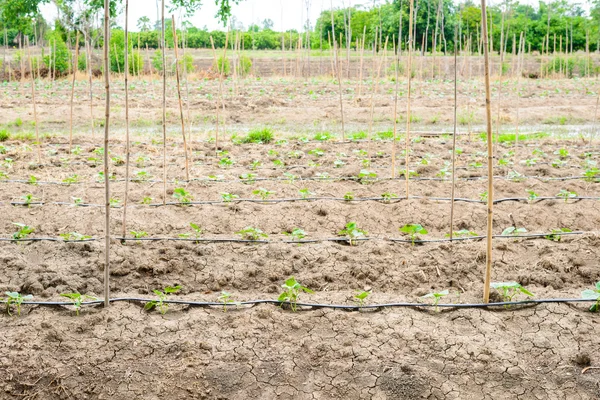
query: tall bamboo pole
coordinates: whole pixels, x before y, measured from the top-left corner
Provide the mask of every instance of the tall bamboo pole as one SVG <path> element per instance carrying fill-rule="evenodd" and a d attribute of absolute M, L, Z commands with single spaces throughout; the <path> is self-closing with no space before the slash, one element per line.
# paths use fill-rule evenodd
<path fill-rule="evenodd" d="M 484 43 L 484 58 L 485 72 L 484 70 L 486 93 L 486 118 L 488 157 L 488 186 L 487 217 L 487 238 L 486 265 L 484 282 L 483 299 L 484 303 L 489 303 L 491 277 L 492 255 L 493 201 L 493 154 L 492 131 L 491 98 L 489 58 L 488 36 L 487 23 L 486 0 L 481 0 L 482 24 L 482 35 Z"/>
<path fill-rule="evenodd" d="M 399 71 L 400 53 L 401 39 L 402 38 L 398 37 L 397 45 L 394 39 L 394 46 L 395 58 L 394 62 L 395 70 L 395 78 L 394 97 L 393 120 L 393 138 L 391 147 L 391 178 L 394 179 L 395 177 L 396 163 L 396 150 L 397 128 L 397 115 L 398 101 Z"/>
<path fill-rule="evenodd" d="M 27 47 L 29 64 L 31 81 L 32 93 L 32 100 L 33 106 L 35 127 L 36 139 L 37 143 L 38 163 L 41 164 L 41 143 L 39 135 L 39 130 L 37 114 L 37 109 L 35 93 L 35 81 L 33 76 L 33 72 L 32 63 L 29 44 L 28 37 L 26 37 L 26 43 Z"/>
<path fill-rule="evenodd" d="M 340 107 L 341 120 L 342 136 L 342 141 L 346 140 L 345 139 L 344 115 L 343 104 L 343 98 L 341 78 L 341 63 L 338 57 L 337 52 L 337 47 L 335 33 L 335 29 L 333 9 L 333 0 L 331 0 L 331 11 L 332 33 L 333 44 L 334 60 L 335 68 L 338 82 L 338 86 Z"/>
<path fill-rule="evenodd" d="M 109 281 L 110 277 L 110 193 L 109 164 L 108 165 L 109 155 L 109 147 L 110 105 L 110 85 L 109 52 L 110 30 L 110 0 L 104 0 L 104 66 L 105 88 L 106 93 L 105 114 L 104 154 L 105 207 L 105 257 L 104 280 L 104 306 L 109 307 L 110 285 Z"/>
<path fill-rule="evenodd" d="M 172 14 L 172 25 L 174 44 L 175 58 L 176 76 L 178 97 L 179 107 L 180 112 L 181 126 L 183 139 L 183 143 L 185 155 L 185 160 L 186 180 L 189 181 L 190 179 L 189 168 L 188 149 L 186 136 L 185 131 L 185 123 L 182 100 L 180 85 L 179 63 L 178 54 L 178 49 L 177 36 L 175 24 L 175 18 Z M 185 69 L 185 64 L 183 66 Z"/>
<path fill-rule="evenodd" d="M 214 43 L 212 36 L 210 37 L 211 43 L 212 48 L 216 66 L 219 71 L 219 82 L 218 97 L 216 105 L 216 121 L 215 144 L 215 155 L 218 150 L 219 132 L 219 112 L 222 104 L 223 110 L 225 107 L 222 93 L 223 85 L 224 72 L 225 66 L 229 35 L 229 28 L 226 35 L 224 51 L 221 65 L 219 67 L 218 59 Z"/>
<path fill-rule="evenodd" d="M 409 178 L 410 174 L 409 169 L 409 147 L 410 139 L 411 117 L 411 97 L 412 75 L 412 67 L 413 39 L 413 26 L 414 0 L 410 0 L 409 25 L 408 53 L 407 70 L 407 108 L 406 125 L 405 148 L 405 181 L 406 197 L 408 200 L 409 194 Z"/>
<path fill-rule="evenodd" d="M 87 59 L 86 63 L 88 71 L 89 86 L 90 106 L 91 130 L 92 136 L 92 140 L 94 137 L 94 124 L 93 101 L 93 79 L 92 66 L 91 64 L 92 58 L 91 54 L 92 50 L 91 39 L 89 36 L 86 44 L 87 48 Z"/>
<path fill-rule="evenodd" d="M 73 71 L 72 84 L 71 90 L 70 105 L 70 123 L 69 146 L 69 153 L 71 153 L 72 142 L 73 130 L 73 117 L 74 97 L 75 85 L 77 68 L 78 70 L 77 62 L 79 54 L 79 32 L 78 30 L 76 36 L 75 57 L 73 63 L 74 63 L 72 71 Z"/>
<path fill-rule="evenodd" d="M 125 33 L 124 73 L 125 95 L 125 116 L 126 138 L 126 156 L 125 165 L 126 169 L 125 174 L 125 189 L 123 206 L 122 237 L 126 237 L 126 224 L 128 201 L 130 162 L 130 143 L 129 120 L 129 92 L 128 87 L 129 65 L 129 58 L 128 54 L 129 46 L 128 15 L 128 10 L 129 0 L 125 0 Z"/>
<path fill-rule="evenodd" d="M 454 220 L 455 198 L 456 174 L 456 148 L 457 126 L 457 82 L 458 56 L 456 43 L 457 41 L 457 33 L 455 28 L 454 53 L 454 93 L 453 126 L 452 158 L 452 178 L 451 199 L 450 222 L 450 240 L 452 241 L 454 237 Z"/>
<path fill-rule="evenodd" d="M 165 22 L 164 18 L 165 8 L 165 0 L 162 0 L 161 5 L 161 30 L 162 34 L 161 36 L 162 58 L 162 76 L 163 80 L 162 95 L 162 119 L 163 141 L 163 205 L 166 205 L 166 200 L 167 192 L 166 188 L 167 180 L 166 147 L 166 74 L 166 55 L 165 50 L 166 46 L 165 33 Z"/>

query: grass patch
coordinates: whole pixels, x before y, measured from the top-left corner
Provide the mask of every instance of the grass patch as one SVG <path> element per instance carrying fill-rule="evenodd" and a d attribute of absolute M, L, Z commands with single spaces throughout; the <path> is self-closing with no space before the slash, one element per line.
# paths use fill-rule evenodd
<path fill-rule="evenodd" d="M 261 129 L 255 129 L 250 131 L 247 136 L 242 139 L 242 143 L 257 143 L 261 144 L 264 143 L 269 143 L 273 140 L 274 136 L 272 128 L 263 128 Z"/>
<path fill-rule="evenodd" d="M 10 138 L 10 134 L 9 133 L 6 129 L 2 129 L 1 131 L 0 129 L 0 142 L 2 142 L 6 141 Z"/>
<path fill-rule="evenodd" d="M 367 133 L 363 131 L 358 131 L 360 132 L 355 132 L 350 134 L 350 139 L 353 140 L 365 140 L 367 137 Z"/>
<path fill-rule="evenodd" d="M 493 134 L 493 142 L 508 143 L 512 143 L 516 141 L 516 133 L 505 133 L 499 135 Z M 550 136 L 548 133 L 542 132 L 536 132 L 538 133 L 526 134 L 519 134 L 519 141 L 523 141 L 536 140 L 547 138 Z M 482 132 L 479 136 L 482 141 L 487 141 L 487 134 Z"/>
<path fill-rule="evenodd" d="M 320 141 L 328 141 L 334 138 L 336 136 L 329 132 L 319 132 L 314 134 L 313 140 Z"/>

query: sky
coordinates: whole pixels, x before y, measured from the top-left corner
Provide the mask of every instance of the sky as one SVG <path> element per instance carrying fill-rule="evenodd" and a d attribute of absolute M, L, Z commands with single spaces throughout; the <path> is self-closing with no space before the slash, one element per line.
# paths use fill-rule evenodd
<path fill-rule="evenodd" d="M 334 8 L 349 6 L 359 6 L 370 7 L 375 3 L 384 2 L 385 0 L 244 0 L 232 7 L 232 15 L 246 28 L 254 22 L 262 27 L 262 20 L 271 19 L 274 23 L 273 29 L 278 31 L 292 29 L 303 31 L 307 13 L 307 3 L 309 4 L 308 13 L 313 26 L 322 10 L 330 9 L 332 3 Z M 185 19 L 200 29 L 205 26 L 210 30 L 223 29 L 222 23 L 215 17 L 217 10 L 214 0 L 204 0 L 202 8 L 194 16 Z M 129 0 L 129 24 L 132 31 L 137 30 L 137 22 L 141 16 L 148 16 L 153 23 L 156 19 L 156 0 Z M 57 14 L 55 6 L 49 4 L 42 6 L 42 12 L 47 20 L 54 20 Z M 520 0 L 521 3 L 537 5 L 539 0 Z M 118 17 L 118 24 L 124 26 L 124 16 Z M 488 0 L 488 5 L 493 4 L 502 0 Z M 181 21 L 181 16 L 176 11 L 175 16 L 177 21 Z M 584 3 L 586 0 L 579 0 L 578 3 Z"/>

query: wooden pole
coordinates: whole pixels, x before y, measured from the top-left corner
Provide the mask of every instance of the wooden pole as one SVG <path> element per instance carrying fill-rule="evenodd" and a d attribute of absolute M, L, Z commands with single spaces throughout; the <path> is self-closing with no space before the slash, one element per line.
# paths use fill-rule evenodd
<path fill-rule="evenodd" d="M 172 14 L 172 25 L 174 44 L 175 57 L 176 75 L 178 97 L 179 107 L 180 112 L 181 126 L 183 139 L 183 143 L 185 155 L 185 160 L 186 180 L 190 181 L 189 166 L 188 152 L 187 141 L 185 131 L 185 123 L 182 100 L 180 84 L 179 64 L 178 53 L 178 49 L 177 36 L 175 24 L 175 18 Z M 185 63 L 184 66 L 185 69 Z"/>
<path fill-rule="evenodd" d="M 110 192 L 109 165 L 108 163 L 109 157 L 109 147 L 110 107 L 110 80 L 109 57 L 110 23 L 110 0 L 104 0 L 104 66 L 105 88 L 106 93 L 105 114 L 104 154 L 105 202 L 105 257 L 104 280 L 104 306 L 109 307 L 110 285 Z"/>
<path fill-rule="evenodd" d="M 162 57 L 162 76 L 163 80 L 162 95 L 162 119 L 163 141 L 163 205 L 166 205 L 167 189 L 166 191 L 167 177 L 166 150 L 166 76 L 166 58 L 165 22 L 164 18 L 165 8 L 165 0 L 162 0 L 161 5 L 161 29 L 162 33 L 161 37 Z"/>
<path fill-rule="evenodd" d="M 408 53 L 407 70 L 407 108 L 406 125 L 405 148 L 405 183 L 406 197 L 408 200 L 409 194 L 409 179 L 410 175 L 409 168 L 409 147 L 410 139 L 411 117 L 411 97 L 412 75 L 412 64 L 413 42 L 413 18 L 414 0 L 410 0 L 409 25 Z"/>
<path fill-rule="evenodd" d="M 92 59 L 91 53 L 92 51 L 91 38 L 88 38 L 86 45 L 88 50 L 87 51 L 87 63 L 86 61 L 88 71 L 89 85 L 90 107 L 91 126 L 92 140 L 94 137 L 94 126 L 93 99 L 93 78 L 92 67 L 91 63 Z"/>
<path fill-rule="evenodd" d="M 488 37 L 486 11 L 486 0 L 481 0 L 482 24 L 482 35 L 484 43 L 484 54 L 486 99 L 487 150 L 488 154 L 488 186 L 487 217 L 487 240 L 486 265 L 484 282 L 483 299 L 484 303 L 489 303 L 492 267 L 493 211 L 493 155 L 492 132 L 491 97 L 489 56 Z"/>
<path fill-rule="evenodd" d="M 451 200 L 450 223 L 450 240 L 452 241 L 454 237 L 454 220 L 455 198 L 456 174 L 456 148 L 457 126 L 457 82 L 458 56 L 456 44 L 456 29 L 455 31 L 454 61 L 454 97 L 453 130 L 452 157 L 452 177 Z"/>
<path fill-rule="evenodd" d="M 221 102 L 224 110 L 224 102 L 222 99 L 222 92 L 224 73 L 228 43 L 229 35 L 229 29 L 226 34 L 226 38 L 223 56 L 223 61 L 221 66 L 219 66 L 217 55 L 214 43 L 212 36 L 210 38 L 214 56 L 215 64 L 219 70 L 219 86 L 217 103 L 216 108 L 216 122 L 215 145 L 215 155 L 218 150 L 219 132 L 219 114 Z"/>
<path fill-rule="evenodd" d="M 37 114 L 37 109 L 36 100 L 35 93 L 36 95 L 35 88 L 35 81 L 33 76 L 33 72 L 32 63 L 29 44 L 28 37 L 26 37 L 26 43 L 27 47 L 29 64 L 31 81 L 32 93 L 32 99 L 34 115 L 35 129 L 37 145 L 38 160 L 38 164 L 41 164 L 41 143 L 39 135 L 39 130 Z"/>
<path fill-rule="evenodd" d="M 128 15 L 128 10 L 129 0 L 125 0 L 125 25 L 124 64 L 124 73 L 125 95 L 125 116 L 126 138 L 126 156 L 125 165 L 126 169 L 125 174 L 125 189 L 123 206 L 122 237 L 126 237 L 127 227 L 126 221 L 127 215 L 128 200 L 130 164 L 130 143 L 129 120 L 129 92 L 128 87 L 129 65 L 129 58 L 128 54 L 129 46 Z"/>
<path fill-rule="evenodd" d="M 341 78 L 341 67 L 340 65 L 341 63 L 337 55 L 337 46 L 335 34 L 334 14 L 333 7 L 333 0 L 331 0 L 331 11 L 332 33 L 334 57 L 334 63 L 338 82 L 338 86 L 340 107 L 341 122 L 342 136 L 342 141 L 345 141 L 344 112 L 343 107 L 343 98 Z"/>
<path fill-rule="evenodd" d="M 79 54 L 79 32 L 78 30 L 76 36 L 75 57 L 73 63 L 74 63 L 73 68 L 73 72 L 71 92 L 70 105 L 70 124 L 69 147 L 69 153 L 71 153 L 72 142 L 73 130 L 73 116 L 74 98 L 74 94 L 76 77 L 76 73 L 78 69 L 77 62 Z"/>

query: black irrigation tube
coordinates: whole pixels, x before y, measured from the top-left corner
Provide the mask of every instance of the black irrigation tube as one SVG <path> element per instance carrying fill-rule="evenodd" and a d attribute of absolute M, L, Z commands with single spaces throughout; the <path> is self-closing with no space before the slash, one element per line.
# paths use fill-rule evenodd
<path fill-rule="evenodd" d="M 369 184 L 388 181 L 405 181 L 404 176 L 396 178 L 376 178 L 372 179 L 366 178 L 362 179 L 354 176 L 340 177 L 305 177 L 295 176 L 293 177 L 278 177 L 276 178 L 258 177 L 251 179 L 220 179 L 198 178 L 188 180 L 180 179 L 173 181 L 168 181 L 169 184 L 198 182 L 207 183 L 238 183 L 236 182 L 251 184 L 256 182 L 279 181 L 305 181 L 328 182 L 339 182 L 352 181 L 360 183 L 364 181 Z M 494 180 L 501 180 L 519 182 L 528 179 L 536 179 L 543 182 L 575 180 L 589 180 L 590 178 L 583 176 L 553 177 L 531 176 L 522 175 L 516 178 L 510 178 L 506 176 L 494 176 Z M 99 181 L 95 181 L 75 182 L 69 183 L 54 181 L 41 181 L 39 180 L 34 183 L 37 185 L 56 185 L 60 186 L 81 185 L 85 184 L 90 185 L 102 184 L 105 182 Z M 450 179 L 431 177 L 411 177 L 410 181 L 428 181 L 451 182 Z M 478 176 L 472 176 L 470 177 L 459 177 L 458 180 L 463 181 L 484 181 L 488 177 Z M 0 183 L 18 183 L 31 184 L 30 180 L 18 179 L 2 179 Z M 130 182 L 139 183 L 162 183 L 162 180 L 151 179 L 145 180 L 130 178 Z M 125 182 L 125 179 L 114 179 L 110 182 Z M 597 183 L 595 180 L 591 183 Z"/>
<path fill-rule="evenodd" d="M 170 237 L 144 237 L 140 238 L 118 237 L 110 237 L 114 240 L 124 242 L 129 241 L 138 242 L 177 241 L 181 242 L 212 243 L 241 243 L 264 244 L 275 243 L 298 244 L 330 242 L 349 242 L 348 238 L 344 237 L 292 240 L 254 240 L 231 238 L 192 238 Z M 452 239 L 447 238 L 443 239 L 424 239 L 416 240 L 393 238 L 369 237 L 364 237 L 352 239 L 354 241 L 379 241 L 397 243 L 419 244 L 432 243 L 439 243 L 465 241 L 473 241 L 485 239 L 487 236 L 468 236 L 466 237 L 456 237 Z M 538 233 L 514 235 L 493 235 L 493 238 L 502 239 L 524 239 L 545 238 L 550 235 L 561 236 L 600 235 L 600 232 L 594 231 L 577 231 L 573 232 L 558 232 Z M 91 242 L 103 240 L 103 238 L 94 238 L 79 240 L 65 240 L 61 238 L 49 238 L 39 237 L 37 238 L 26 238 L 22 239 L 0 238 L 0 242 L 38 242 L 45 241 L 71 243 L 87 242 Z"/>
<path fill-rule="evenodd" d="M 502 302 L 490 303 L 463 303 L 447 304 L 411 303 L 405 302 L 374 304 L 356 305 L 331 304 L 313 303 L 304 303 L 298 302 L 294 306 L 316 309 L 321 309 L 325 308 L 337 310 L 379 309 L 390 308 L 454 308 L 469 309 L 471 308 L 482 309 L 497 307 L 522 306 L 528 305 L 547 304 L 584 303 L 596 302 L 596 299 L 586 299 L 561 298 L 557 299 L 536 299 L 521 301 Z M 221 308 L 225 306 L 231 308 L 235 306 L 249 306 L 251 307 L 262 304 L 281 305 L 289 305 L 293 304 L 287 301 L 282 302 L 277 300 L 258 300 L 242 301 L 228 304 L 224 304 L 220 302 L 210 302 L 183 300 L 168 300 L 163 300 L 163 303 L 170 304 L 184 305 L 198 307 L 216 307 Z M 75 306 L 76 302 L 30 301 L 23 301 L 21 305 L 56 306 Z M 145 303 L 156 301 L 155 299 L 128 297 L 118 298 L 109 299 L 109 303 L 126 302 L 132 302 Z M 82 306 L 92 306 L 105 304 L 103 300 L 93 300 L 79 303 Z M 7 300 L 0 300 L 0 304 L 6 304 Z"/>
<path fill-rule="evenodd" d="M 382 202 L 388 204 L 393 204 L 408 200 L 449 201 L 453 199 L 440 197 L 415 196 L 411 196 L 407 199 L 406 197 L 387 198 L 377 197 L 356 198 L 349 200 L 344 198 L 330 197 L 291 198 L 273 199 L 249 199 L 239 198 L 227 202 L 222 200 L 193 201 L 186 203 L 177 202 L 157 203 L 146 204 L 149 207 L 178 206 L 211 205 L 226 205 L 245 202 L 263 204 L 271 204 L 291 202 L 334 201 L 347 203 L 373 201 Z M 24 202 L 0 202 L 0 206 L 6 204 L 13 206 L 33 206 L 56 205 L 64 205 L 72 207 L 104 207 L 104 204 L 86 203 L 54 202 L 32 202 L 28 203 Z M 504 198 L 493 200 L 494 204 L 513 201 L 516 202 L 528 202 L 535 203 L 548 200 L 560 200 L 565 201 L 564 197 L 558 197 L 538 197 L 533 200 L 526 198 Z M 571 203 L 582 200 L 589 200 L 600 201 L 600 197 L 579 196 L 567 198 Z M 487 204 L 487 202 L 479 200 L 463 198 L 455 198 L 454 202 L 463 202 L 481 204 Z M 128 208 L 141 208 L 145 205 L 138 204 L 128 205 Z M 115 209 L 123 208 L 123 206 L 114 206 Z"/>

